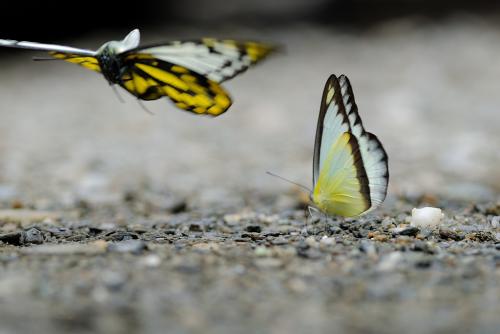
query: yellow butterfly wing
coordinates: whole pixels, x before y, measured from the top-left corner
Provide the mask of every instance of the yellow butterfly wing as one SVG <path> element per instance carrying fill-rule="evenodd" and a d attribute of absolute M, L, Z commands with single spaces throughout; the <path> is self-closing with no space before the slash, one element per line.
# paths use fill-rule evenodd
<path fill-rule="evenodd" d="M 311 195 L 313 203 L 321 210 L 330 215 L 357 216 L 377 207 L 382 203 L 386 195 L 389 176 L 387 155 L 382 145 L 376 136 L 365 131 L 358 113 L 351 87 L 347 77 L 341 75 L 340 80 L 333 74 L 327 81 L 323 94 L 316 136 L 313 169 L 313 177 L 314 187 Z"/>
<path fill-rule="evenodd" d="M 227 92 L 217 83 L 205 77 L 182 66 L 170 63 L 153 57 L 149 55 L 132 53 L 127 55 L 124 59 L 124 63 L 127 70 L 123 73 L 121 86 L 138 98 L 144 100 L 155 100 L 167 95 L 175 104 L 179 108 L 198 114 L 203 114 L 211 116 L 217 116 L 223 113 L 230 107 L 232 102 Z"/>
<path fill-rule="evenodd" d="M 339 215 L 348 217 L 357 216 L 369 209 L 371 205 L 368 184 L 368 180 L 360 153 L 358 142 L 355 136 L 345 131 L 329 149 L 313 191 L 312 199 L 319 209 L 329 215 Z"/>
<path fill-rule="evenodd" d="M 97 58 L 92 56 L 88 56 L 69 53 L 61 52 L 48 52 L 52 57 L 76 64 L 86 68 L 100 73 L 101 69 Z"/>
<path fill-rule="evenodd" d="M 343 104 L 351 127 L 351 131 L 358 140 L 361 154 L 366 172 L 369 180 L 370 196 L 372 204 L 371 210 L 381 205 L 386 196 L 389 178 L 388 157 L 386 152 L 379 139 L 372 133 L 365 131 L 362 121 L 358 113 L 358 109 L 354 98 L 354 94 L 349 80 L 345 75 L 341 75 L 338 79 Z"/>
<path fill-rule="evenodd" d="M 264 43 L 249 41 L 223 40 L 211 38 L 204 38 L 199 40 L 173 41 L 173 42 L 141 47 L 130 50 L 129 53 L 147 55 L 172 64 L 176 64 L 204 76 L 213 81 L 219 83 L 223 82 L 245 71 L 250 67 L 261 61 L 278 48 L 274 46 Z"/>

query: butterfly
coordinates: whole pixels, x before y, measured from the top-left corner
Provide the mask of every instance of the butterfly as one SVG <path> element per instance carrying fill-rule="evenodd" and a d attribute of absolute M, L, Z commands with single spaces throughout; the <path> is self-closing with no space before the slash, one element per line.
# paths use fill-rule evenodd
<path fill-rule="evenodd" d="M 338 215 L 348 217 L 358 216 L 380 206 L 386 197 L 389 178 L 388 163 L 388 157 L 380 141 L 374 134 L 365 131 L 355 102 L 352 88 L 348 78 L 343 74 L 339 78 L 332 74 L 327 81 L 324 88 L 317 127 L 315 142 L 313 164 L 313 189 L 310 196 L 313 203 L 321 211 L 328 215 Z"/>
<path fill-rule="evenodd" d="M 276 48 L 271 45 L 248 41 L 222 40 L 207 38 L 197 40 L 179 41 L 147 46 L 140 46 L 140 32 L 136 28 L 120 41 L 109 41 L 95 51 L 64 46 L 31 42 L 0 39 L 0 46 L 44 51 L 48 51 L 51 57 L 73 63 L 102 74 L 110 85 L 119 85 L 140 100 L 155 100 L 165 96 L 171 99 L 178 108 L 198 114 L 217 116 L 225 112 L 232 105 L 232 100 L 220 83 L 232 78 L 264 58 Z"/>

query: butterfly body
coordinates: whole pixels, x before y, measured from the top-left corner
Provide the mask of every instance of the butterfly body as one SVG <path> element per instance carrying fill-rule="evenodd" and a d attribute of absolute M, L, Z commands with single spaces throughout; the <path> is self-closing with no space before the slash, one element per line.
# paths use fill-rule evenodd
<path fill-rule="evenodd" d="M 111 41 L 104 44 L 96 51 L 46 44 L 0 39 L 0 46 L 46 51 L 54 58 L 77 64 L 91 70 L 101 73 L 110 85 L 117 84 L 139 99 L 148 101 L 158 99 L 165 96 L 171 99 L 177 107 L 198 114 L 217 116 L 225 112 L 232 104 L 231 99 L 220 83 L 239 74 L 268 55 L 274 48 L 269 45 L 253 42 L 240 42 L 229 40 L 206 39 L 191 41 L 180 41 L 140 47 L 140 33 L 136 28 L 121 41 Z"/>
<path fill-rule="evenodd" d="M 96 55 L 101 72 L 107 81 L 111 84 L 118 84 L 121 82 L 122 72 L 125 70 L 121 61 L 120 57 L 117 57 L 116 54 L 107 48 L 106 48 Z"/>
<path fill-rule="evenodd" d="M 389 176 L 388 169 L 388 157 L 381 143 L 375 135 L 365 131 L 358 113 L 351 86 L 347 77 L 343 75 L 338 78 L 333 74 L 327 81 L 323 94 L 316 136 L 313 169 L 313 189 L 310 197 L 315 206 L 328 215 L 338 215 L 348 217 L 358 216 L 374 209 L 382 203 L 386 196 Z"/>

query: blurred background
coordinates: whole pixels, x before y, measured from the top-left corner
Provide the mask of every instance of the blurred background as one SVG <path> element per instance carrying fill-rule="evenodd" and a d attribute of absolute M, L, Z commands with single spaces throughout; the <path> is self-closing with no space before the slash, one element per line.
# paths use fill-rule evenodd
<path fill-rule="evenodd" d="M 108 40 L 123 38 L 133 27 L 142 29 L 142 44 L 206 36 L 270 41 L 286 45 L 286 53 L 273 56 L 255 68 L 225 84 L 235 102 L 227 113 L 215 119 L 194 116 L 178 110 L 166 99 L 146 104 L 156 115 L 145 114 L 133 98 L 123 93 L 126 103 L 121 104 L 101 76 L 73 65 L 53 62 L 35 63 L 30 60 L 37 52 L 0 49 L 0 201 L 20 197 L 39 206 L 71 205 L 82 199 L 94 202 L 118 202 L 127 191 L 145 189 L 189 198 L 191 206 L 218 207 L 249 205 L 255 198 L 280 196 L 292 187 L 266 175 L 267 169 L 304 184 L 310 185 L 314 133 L 323 85 L 330 73 L 347 74 L 351 80 L 361 115 L 368 130 L 378 135 L 389 153 L 391 177 L 390 196 L 432 194 L 468 200 L 492 200 L 500 190 L 500 122 L 498 83 L 500 76 L 500 5 L 497 1 L 407 0 L 353 0 L 159 1 L 145 0 L 132 5 L 112 1 L 70 7 L 50 2 L 31 4 L 9 1 L 3 5 L 4 16 L 0 23 L 1 38 L 57 43 L 95 49 Z"/>

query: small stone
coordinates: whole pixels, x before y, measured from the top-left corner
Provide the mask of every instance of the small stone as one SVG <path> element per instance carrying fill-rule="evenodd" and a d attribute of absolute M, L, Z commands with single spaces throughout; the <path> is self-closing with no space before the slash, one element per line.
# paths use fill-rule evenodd
<path fill-rule="evenodd" d="M 46 229 L 45 230 L 45 231 L 50 233 L 52 236 L 61 237 L 68 237 L 72 235 L 72 233 L 71 229 L 63 227 L 51 227 Z"/>
<path fill-rule="evenodd" d="M 242 215 L 238 214 L 227 214 L 225 215 L 224 215 L 223 219 L 225 223 L 231 226 L 237 225 L 244 217 Z"/>
<path fill-rule="evenodd" d="M 155 268 L 159 267 L 161 263 L 161 259 L 158 255 L 154 254 L 151 254 L 144 257 L 140 260 L 140 264 L 146 267 L 151 268 Z"/>
<path fill-rule="evenodd" d="M 288 240 L 283 237 L 278 237 L 274 239 L 273 238 L 272 243 L 274 245 L 283 245 L 288 244 Z"/>
<path fill-rule="evenodd" d="M 19 232 L 12 232 L 14 233 L 10 233 L 2 234 L 0 236 L 0 242 L 6 243 L 7 244 L 16 245 L 16 246 L 20 245 L 21 234 L 23 233 Z"/>
<path fill-rule="evenodd" d="M 264 258 L 259 258 L 255 260 L 255 263 L 257 267 L 265 269 L 269 269 L 278 268 L 282 266 L 283 264 L 281 260 L 276 258 L 266 257 Z"/>
<path fill-rule="evenodd" d="M 382 257 L 377 267 L 379 271 L 392 271 L 396 269 L 402 262 L 403 260 L 403 256 L 401 252 L 393 252 L 388 254 L 387 254 Z"/>
<path fill-rule="evenodd" d="M 213 242 L 201 242 L 199 243 L 193 244 L 192 247 L 193 249 L 198 250 L 204 252 L 215 251 L 219 249 L 219 245 L 217 243 Z"/>
<path fill-rule="evenodd" d="M 500 216 L 493 216 L 491 219 L 491 226 L 494 228 L 498 228 L 500 225 Z"/>
<path fill-rule="evenodd" d="M 317 248 L 319 245 L 315 238 L 316 237 L 310 236 L 305 239 L 305 243 L 310 247 L 315 248 Z"/>
<path fill-rule="evenodd" d="M 189 227 L 189 231 L 194 232 L 203 232 L 203 231 L 200 225 L 195 223 L 191 223 Z"/>
<path fill-rule="evenodd" d="M 258 225 L 248 225 L 245 230 L 248 232 L 259 233 L 261 233 L 262 230 L 260 226 Z"/>
<path fill-rule="evenodd" d="M 439 233 L 440 237 L 446 240 L 452 240 L 459 241 L 464 239 L 464 236 L 460 234 L 455 231 L 449 229 L 441 228 L 439 231 Z"/>
<path fill-rule="evenodd" d="M 392 226 L 395 226 L 396 224 L 396 223 L 395 219 L 389 217 L 385 217 L 382 221 L 381 224 L 384 229 L 386 229 Z"/>
<path fill-rule="evenodd" d="M 393 235 L 411 236 L 415 236 L 418 234 L 419 230 L 419 228 L 412 226 L 407 226 L 405 227 L 399 227 L 393 228 L 389 230 Z"/>
<path fill-rule="evenodd" d="M 320 239 L 320 246 L 331 246 L 336 244 L 336 242 L 335 238 L 324 236 Z"/>
<path fill-rule="evenodd" d="M 389 236 L 388 236 L 384 234 L 380 234 L 375 236 L 374 235 L 373 240 L 381 242 L 385 242 L 389 240 Z"/>
<path fill-rule="evenodd" d="M 42 232 L 35 228 L 32 228 L 28 230 L 21 233 L 20 242 L 22 244 L 41 244 L 44 242 L 44 238 Z"/>
<path fill-rule="evenodd" d="M 372 257 L 376 255 L 377 254 L 377 250 L 373 242 L 368 240 L 362 240 L 359 249 L 368 255 Z"/>
<path fill-rule="evenodd" d="M 110 290 L 115 292 L 121 290 L 122 288 L 125 284 L 127 280 L 127 279 L 125 275 L 119 272 L 111 271 L 107 271 L 102 274 L 102 279 L 105 286 Z"/>
<path fill-rule="evenodd" d="M 141 240 L 125 240 L 127 241 L 123 241 L 109 244 L 108 249 L 108 250 L 112 252 L 123 253 L 141 254 L 143 251 L 147 249 L 147 246 L 145 242 Z"/>
<path fill-rule="evenodd" d="M 429 242 L 417 241 L 411 247 L 413 251 L 419 252 L 423 252 L 429 254 L 434 254 L 435 252 L 435 251 L 432 247 L 432 246 Z"/>
<path fill-rule="evenodd" d="M 255 256 L 260 257 L 266 257 L 271 256 L 272 252 L 270 249 L 264 246 L 260 246 L 256 247 L 254 252 Z"/>
<path fill-rule="evenodd" d="M 467 234 L 467 239 L 480 242 L 485 242 L 496 241 L 496 239 L 494 235 L 492 233 L 488 232 L 481 231 L 479 232 L 471 233 Z"/>
<path fill-rule="evenodd" d="M 138 235 L 132 232 L 124 231 L 115 231 L 106 235 L 105 239 L 108 241 L 124 241 L 138 239 Z"/>
<path fill-rule="evenodd" d="M 20 209 L 24 208 L 24 203 L 22 201 L 18 200 L 14 200 L 11 204 L 11 208 L 14 209 Z"/>
<path fill-rule="evenodd" d="M 427 227 L 438 226 L 442 221 L 444 217 L 442 210 L 438 208 L 429 207 L 419 208 L 421 209 L 414 208 L 412 211 L 411 220 L 410 222 L 412 226 L 417 227 Z"/>

